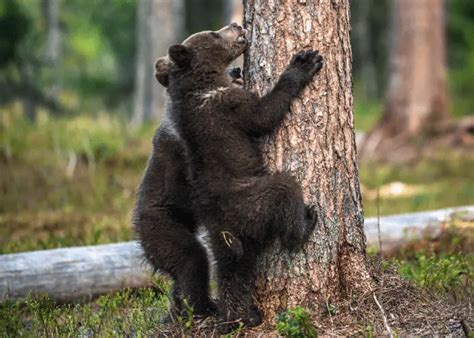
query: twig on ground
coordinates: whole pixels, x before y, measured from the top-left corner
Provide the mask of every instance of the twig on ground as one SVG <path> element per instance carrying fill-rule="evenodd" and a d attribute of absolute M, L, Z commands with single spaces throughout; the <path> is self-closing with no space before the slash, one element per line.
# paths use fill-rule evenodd
<path fill-rule="evenodd" d="M 382 257 L 382 242 L 380 226 L 380 186 L 378 186 L 377 189 L 377 226 L 378 232 L 379 250 L 379 255 L 381 259 Z"/>
<path fill-rule="evenodd" d="M 378 300 L 374 291 L 373 296 L 374 300 L 377 305 L 379 308 L 381 312 L 384 324 L 385 327 L 388 333 L 391 338 L 393 337 L 393 334 L 391 329 L 389 325 L 386 317 L 385 314 L 384 310 Z"/>

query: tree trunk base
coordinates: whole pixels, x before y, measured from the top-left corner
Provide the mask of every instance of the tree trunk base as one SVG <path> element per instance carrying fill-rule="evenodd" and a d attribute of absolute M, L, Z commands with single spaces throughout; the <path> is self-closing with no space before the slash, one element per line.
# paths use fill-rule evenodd
<path fill-rule="evenodd" d="M 352 295 L 344 300 L 328 300 L 312 304 L 312 307 L 304 305 L 310 314 L 310 325 L 314 327 L 318 335 L 343 336 L 375 336 L 388 335 L 389 330 L 394 334 L 405 336 L 437 335 L 467 336 L 465 328 L 474 327 L 474 319 L 472 318 L 469 301 L 466 296 L 464 301 L 455 301 L 447 297 L 435 296 L 416 286 L 412 283 L 398 275 L 395 266 L 391 266 L 382 268 L 382 262 L 377 258 L 369 259 L 369 272 L 375 289 L 362 295 Z M 151 334 L 161 336 L 195 336 L 218 337 L 219 323 L 213 318 L 208 318 L 202 321 L 194 321 L 190 330 L 186 330 L 183 325 L 178 323 L 167 326 L 161 326 Z M 272 322 L 268 321 L 255 328 L 244 328 L 238 332 L 238 336 L 281 336 L 274 324 L 279 321 L 276 315 Z"/>

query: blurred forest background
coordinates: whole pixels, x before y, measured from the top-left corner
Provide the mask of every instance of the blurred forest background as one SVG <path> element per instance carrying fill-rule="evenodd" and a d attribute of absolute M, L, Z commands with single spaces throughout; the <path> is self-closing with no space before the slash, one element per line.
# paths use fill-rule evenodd
<path fill-rule="evenodd" d="M 64 246 L 119 241 L 133 238 L 129 218 L 135 191 L 151 147 L 151 138 L 163 112 L 163 90 L 153 77 L 153 61 L 165 53 L 169 45 L 196 31 L 219 28 L 227 22 L 240 20 L 238 1 L 198 0 L 100 0 L 94 1 L 66 0 L 7 0 L 0 3 L 0 253 Z M 405 212 L 468 204 L 474 201 L 473 159 L 470 152 L 436 148 L 410 162 L 396 163 L 361 162 L 361 175 L 366 215 L 375 215 L 378 206 L 382 214 Z M 399 28 L 393 21 L 394 6 L 390 0 L 352 0 L 352 24 L 355 112 L 356 129 L 360 132 L 368 132 L 375 127 L 383 112 L 390 75 L 390 55 L 393 50 L 394 35 Z M 443 21 L 438 22 L 446 38 L 445 50 L 440 54 L 447 55 L 447 76 L 449 92 L 449 113 L 455 121 L 474 113 L 474 1 L 450 0 L 445 2 Z M 378 203 L 375 198 L 378 187 L 381 192 Z"/>
<path fill-rule="evenodd" d="M 153 77 L 153 63 L 156 58 L 165 54 L 168 46 L 197 31 L 218 28 L 229 22 L 240 20 L 238 0 L 1 0 L 0 5 L 0 254 L 59 247 L 115 242 L 134 239 L 129 219 L 135 192 L 151 149 L 151 139 L 163 113 L 163 90 Z M 400 149 L 383 148 L 384 161 L 373 161 L 370 145 L 359 163 L 365 215 L 390 214 L 474 204 L 474 156 L 472 149 L 474 98 L 474 0 L 425 1 L 387 0 L 351 0 L 355 123 L 358 135 L 377 135 L 379 129 L 386 131 L 383 138 L 396 142 L 400 129 L 413 127 L 408 144 Z M 397 256 L 402 274 L 441 292 L 466 287 L 464 276 L 473 277 L 474 245 L 472 224 L 459 223 L 446 238 L 433 245 L 416 246 Z M 401 60 L 410 65 L 412 60 L 399 54 L 408 35 L 422 37 L 412 45 L 427 47 L 412 53 L 417 63 L 404 72 L 415 72 L 432 59 L 438 60 L 440 65 L 424 73 L 440 74 L 442 99 L 435 102 L 435 113 L 443 113 L 443 133 L 435 128 L 420 130 L 418 121 L 389 119 L 391 102 L 402 102 L 410 94 L 417 107 L 424 89 L 408 87 L 408 94 L 398 94 L 389 87 L 404 75 L 396 74 Z M 137 296 L 125 291 L 112 301 L 102 298 L 91 307 L 74 308 L 70 320 L 87 322 L 103 329 L 109 325 L 128 325 L 139 317 L 115 322 L 108 312 L 94 312 L 96 308 L 120 312 L 123 304 L 165 308 L 162 298 L 157 299 L 151 290 Z M 13 332 L 25 329 L 22 321 L 11 314 L 20 312 L 44 326 L 44 313 L 55 320 L 68 313 L 64 308 L 59 313 L 48 300 L 27 302 L 27 310 L 20 306 L 0 306 L 0 317 Z M 422 33 L 407 32 L 408 23 L 423 23 L 421 18 L 406 16 L 408 12 L 420 17 L 432 10 L 438 11 L 438 20 L 429 20 Z M 428 117 L 420 125 L 432 126 Z M 426 4 L 410 10 L 410 4 Z M 421 144 L 424 150 L 412 152 Z M 446 129 L 453 137 L 444 137 Z M 151 327 L 156 321 L 145 321 Z M 140 316 L 140 311 L 128 315 Z"/>

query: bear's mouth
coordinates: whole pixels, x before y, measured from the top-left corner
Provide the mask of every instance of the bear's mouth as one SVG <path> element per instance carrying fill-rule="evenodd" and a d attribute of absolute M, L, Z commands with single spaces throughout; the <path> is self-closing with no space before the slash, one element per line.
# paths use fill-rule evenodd
<path fill-rule="evenodd" d="M 224 38 L 227 37 L 230 41 L 235 42 L 239 44 L 246 44 L 247 42 L 246 33 L 247 35 L 247 30 L 243 29 L 242 26 L 241 26 L 236 23 L 233 23 L 227 26 L 226 26 L 219 31 L 218 31 Z"/>
<path fill-rule="evenodd" d="M 247 43 L 247 37 L 246 39 L 247 30 L 244 29 L 240 26 L 238 26 L 239 30 L 240 31 L 238 36 L 236 40 L 236 42 L 240 44 L 244 44 Z"/>

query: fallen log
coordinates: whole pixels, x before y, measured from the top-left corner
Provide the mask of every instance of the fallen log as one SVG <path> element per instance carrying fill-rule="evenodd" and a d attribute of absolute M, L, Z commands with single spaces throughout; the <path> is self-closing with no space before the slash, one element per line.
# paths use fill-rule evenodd
<path fill-rule="evenodd" d="M 0 255 L 0 300 L 8 299 L 18 299 L 26 297 L 30 292 L 41 293 L 46 293 L 56 300 L 63 302 L 79 299 L 89 299 L 95 296 L 127 287 L 134 288 L 148 285 L 150 281 L 150 274 L 146 265 L 143 261 L 141 249 L 136 241 L 113 244 L 45 250 L 14 254 Z"/>
<path fill-rule="evenodd" d="M 136 241 L 122 243 L 92 246 L 67 248 L 12 254 L 0 255 L 0 300 L 25 298 L 30 292 L 37 292 L 46 293 L 58 301 L 70 301 L 80 299 L 86 299 L 109 292 L 117 291 L 126 287 L 135 288 L 150 285 L 150 267 L 144 262 L 141 249 Z M 469 218 L 474 220 L 474 205 L 465 207 L 453 208 L 431 211 L 380 217 L 380 234 L 384 251 L 392 249 L 409 239 L 434 238 L 440 235 L 444 225 L 456 214 Z M 379 235 L 377 218 L 372 217 L 365 220 L 365 228 L 368 246 L 378 246 Z"/>
<path fill-rule="evenodd" d="M 380 224 L 380 234 L 383 252 L 389 252 L 410 240 L 429 239 L 434 239 L 439 237 L 446 226 L 452 219 L 457 217 L 464 219 L 474 220 L 474 206 L 459 207 L 412 213 L 400 214 L 380 217 L 380 221 L 375 217 L 366 218 L 364 224 L 364 228 L 367 240 L 367 246 L 379 246 L 379 237 L 378 224 Z"/>

